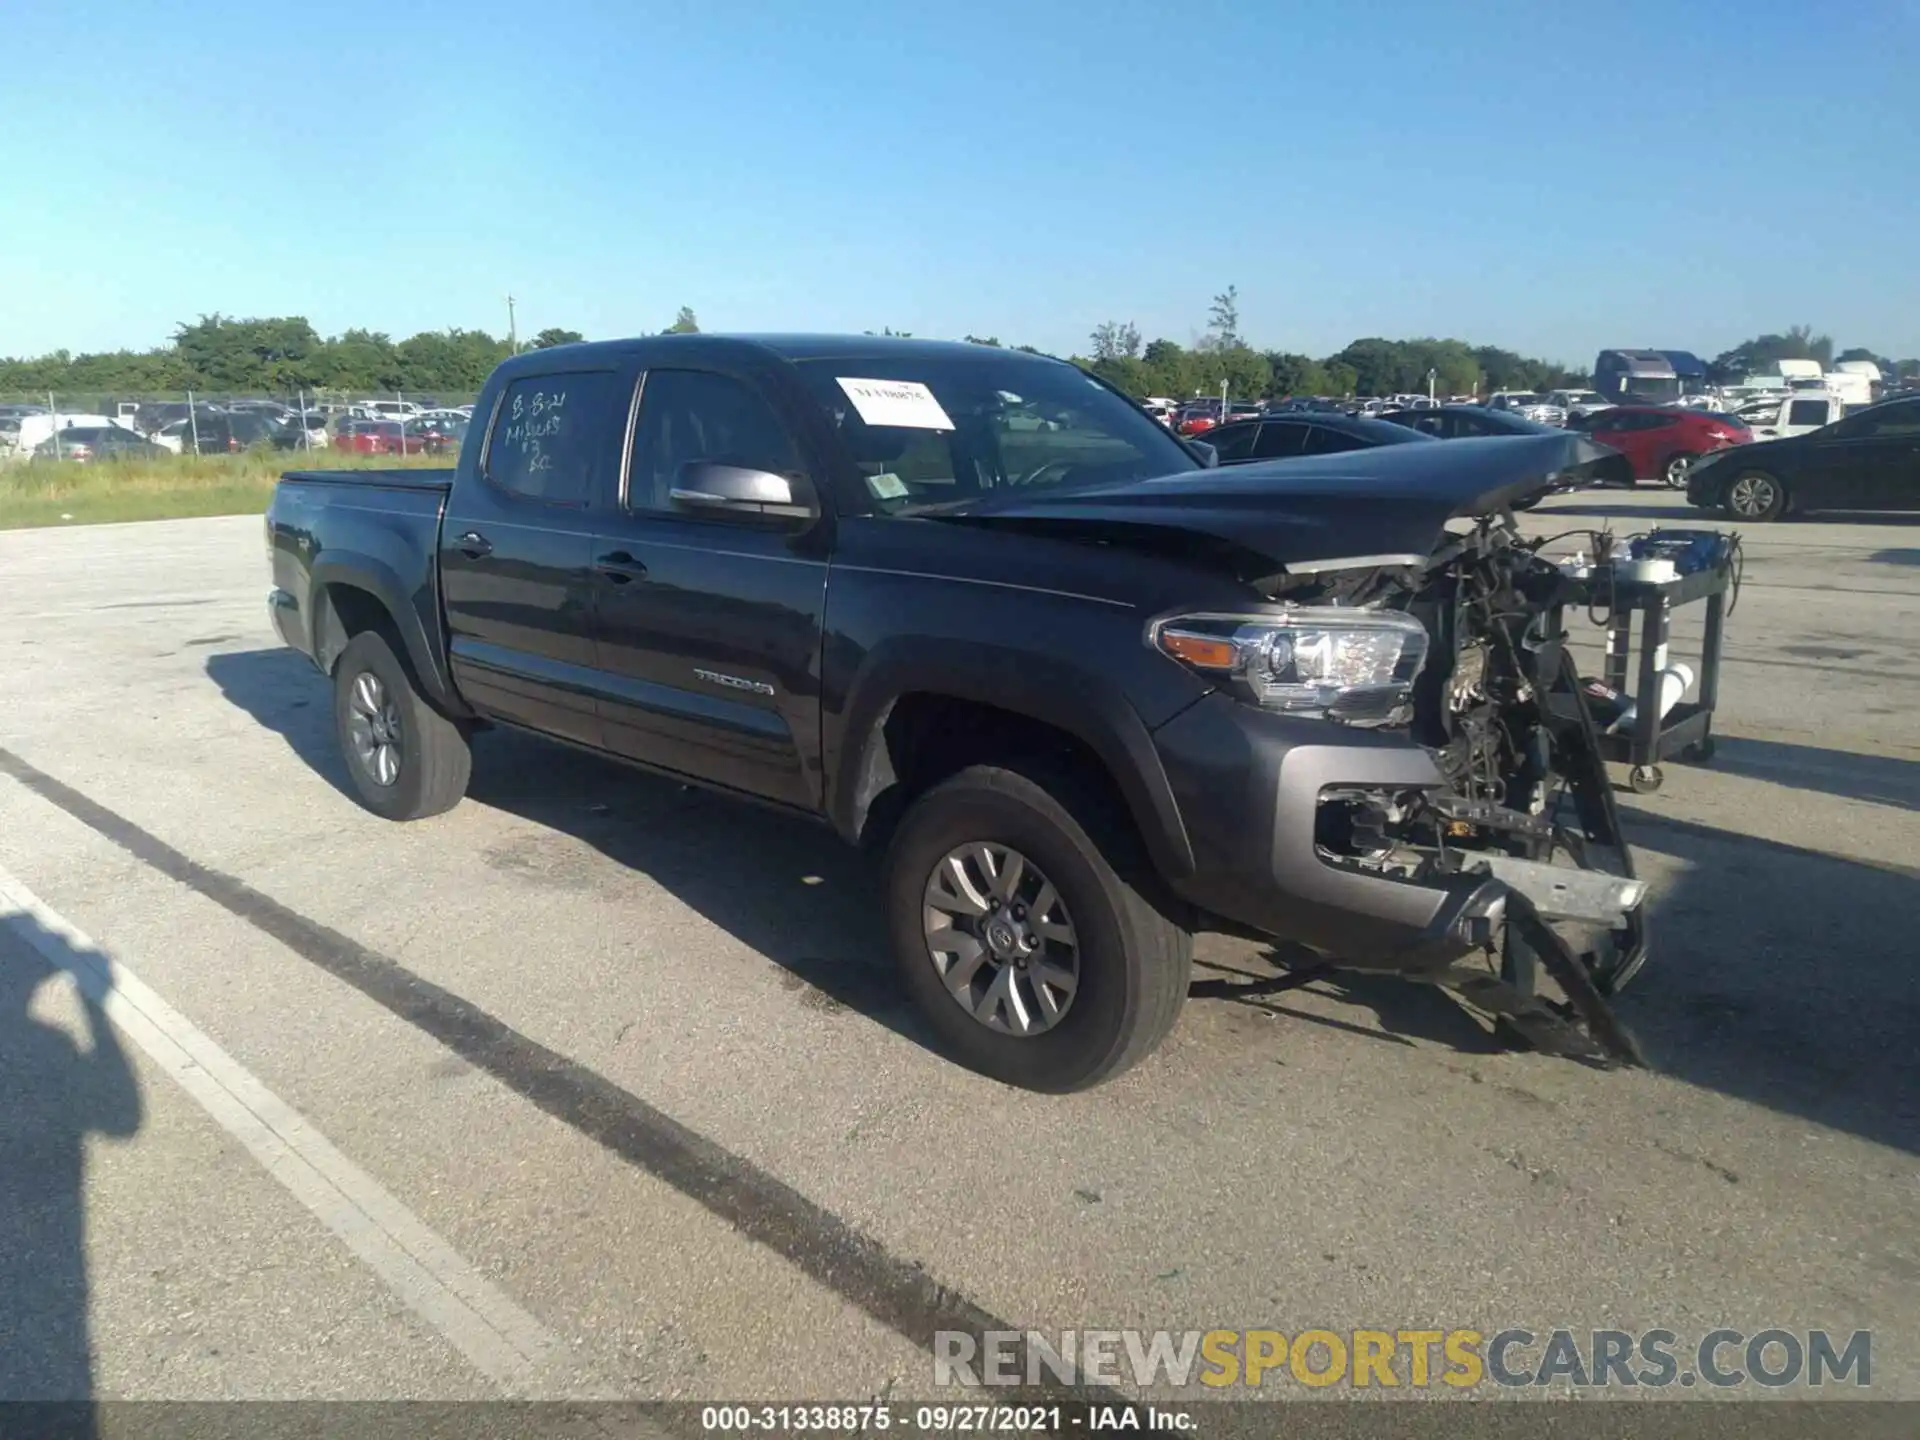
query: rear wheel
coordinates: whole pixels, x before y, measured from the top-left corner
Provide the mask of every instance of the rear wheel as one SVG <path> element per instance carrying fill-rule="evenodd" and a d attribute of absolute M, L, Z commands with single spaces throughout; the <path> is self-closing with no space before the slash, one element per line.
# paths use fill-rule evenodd
<path fill-rule="evenodd" d="M 357 800 L 372 812 L 393 821 L 425 818 L 451 809 L 464 796 L 472 770 L 468 738 L 458 724 L 438 711 L 420 691 L 409 670 L 381 633 L 366 630 L 352 639 L 339 656 L 334 673 L 336 731 Z"/>
<path fill-rule="evenodd" d="M 1696 456 L 1686 453 L 1680 453 L 1669 457 L 1664 463 L 1662 471 L 1662 480 L 1670 488 L 1682 491 L 1686 488 Z"/>
<path fill-rule="evenodd" d="M 1732 518 L 1756 522 L 1764 522 L 1776 519 L 1784 512 L 1787 500 L 1785 487 L 1776 477 L 1764 471 L 1748 470 L 1735 475 L 1727 484 L 1723 504 L 1726 513 Z"/>
<path fill-rule="evenodd" d="M 1059 1093 L 1088 1088 L 1118 1074 L 1149 1054 L 1172 1028 L 1185 997 L 1190 972 L 1191 934 L 1149 901 L 1153 880 L 1133 830 L 1072 778 L 1037 769 L 978 766 L 965 770 L 918 798 L 902 819 L 888 855 L 889 926 L 905 985 L 949 1053 L 971 1069 L 1020 1088 Z"/>

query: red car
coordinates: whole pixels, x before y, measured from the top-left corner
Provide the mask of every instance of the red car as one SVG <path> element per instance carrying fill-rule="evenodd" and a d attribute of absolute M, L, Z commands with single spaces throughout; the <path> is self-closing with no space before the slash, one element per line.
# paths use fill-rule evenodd
<path fill-rule="evenodd" d="M 1175 412 L 1174 429 L 1177 434 L 1190 437 L 1201 434 L 1219 424 L 1219 409 L 1217 404 L 1212 406 L 1200 405 L 1188 405 Z"/>
<path fill-rule="evenodd" d="M 394 421 L 354 420 L 341 427 L 333 442 L 333 448 L 368 454 L 390 454 L 395 453 L 420 454 L 428 452 L 429 443 L 425 436 L 405 433 L 401 422 Z"/>
<path fill-rule="evenodd" d="M 1632 464 L 1634 481 L 1656 479 L 1675 489 L 1686 489 L 1690 469 L 1697 458 L 1732 445 L 1749 443 L 1753 434 L 1741 421 L 1728 415 L 1679 407 L 1622 405 L 1591 413 L 1577 426 L 1596 441 L 1624 454 Z"/>

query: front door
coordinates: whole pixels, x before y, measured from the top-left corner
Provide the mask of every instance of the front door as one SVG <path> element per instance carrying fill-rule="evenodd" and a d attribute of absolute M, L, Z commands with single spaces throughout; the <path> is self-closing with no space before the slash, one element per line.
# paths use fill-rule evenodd
<path fill-rule="evenodd" d="M 624 429 L 615 413 L 617 385 L 613 372 L 583 371 L 523 377 L 509 383 L 499 400 L 474 474 L 454 486 L 443 522 L 439 562 L 452 674 L 460 693 L 483 715 L 591 746 L 603 743 L 595 696 L 596 660 L 592 615 L 595 592 L 592 565 L 596 500 L 615 463 Z"/>
<path fill-rule="evenodd" d="M 625 484 L 597 528 L 594 541 L 602 711 L 607 748 L 637 761 L 787 804 L 816 809 L 821 805 L 818 670 L 827 577 L 826 558 L 795 542 L 790 524 L 758 518 L 687 513 L 671 499 L 680 465 L 707 460 L 788 475 L 812 473 L 790 428 L 759 390 L 745 378 L 709 370 L 653 369 L 640 378 Z"/>
<path fill-rule="evenodd" d="M 1880 407 L 1860 415 L 1854 423 L 1861 423 L 1862 434 L 1852 442 L 1861 448 L 1861 504 L 1867 508 L 1911 511 L 1920 510 L 1920 402 Z"/>

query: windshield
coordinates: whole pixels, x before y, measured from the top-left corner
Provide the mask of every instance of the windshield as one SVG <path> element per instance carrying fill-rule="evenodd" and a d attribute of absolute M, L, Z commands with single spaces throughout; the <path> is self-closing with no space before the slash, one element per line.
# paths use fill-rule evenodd
<path fill-rule="evenodd" d="M 1004 360 L 889 356 L 796 361 L 795 367 L 851 452 L 877 513 L 896 514 L 970 503 L 1018 488 L 1024 491 L 1145 478 L 1201 468 L 1194 454 L 1117 394 L 1072 366 Z"/>
<path fill-rule="evenodd" d="M 1630 376 L 1624 382 L 1627 396 L 1630 400 L 1641 403 L 1664 404 L 1676 402 L 1681 395 L 1680 382 L 1676 377 Z"/>

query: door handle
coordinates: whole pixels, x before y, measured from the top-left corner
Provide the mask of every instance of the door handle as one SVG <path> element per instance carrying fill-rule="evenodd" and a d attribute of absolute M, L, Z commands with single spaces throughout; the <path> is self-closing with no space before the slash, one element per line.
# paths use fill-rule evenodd
<path fill-rule="evenodd" d="M 455 545 L 462 554 L 472 559 L 481 558 L 492 553 L 493 547 L 491 542 L 477 530 L 469 530 L 457 538 Z"/>
<path fill-rule="evenodd" d="M 596 568 L 611 584 L 626 584 L 637 579 L 644 579 L 647 574 L 647 566 L 626 550 L 616 550 L 597 557 Z"/>

